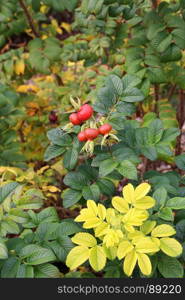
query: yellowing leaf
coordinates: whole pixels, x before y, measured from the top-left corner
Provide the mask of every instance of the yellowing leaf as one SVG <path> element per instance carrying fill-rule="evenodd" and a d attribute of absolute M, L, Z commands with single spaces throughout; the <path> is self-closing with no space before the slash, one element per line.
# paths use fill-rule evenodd
<path fill-rule="evenodd" d="M 35 85 L 31 84 L 27 85 L 21 85 L 17 87 L 16 91 L 20 93 L 36 92 L 38 92 L 39 88 Z"/>
<path fill-rule="evenodd" d="M 150 221 L 146 221 L 142 224 L 141 228 L 140 228 L 143 233 L 147 235 L 148 234 L 152 231 L 156 224 L 156 221 L 152 221 L 148 220 Z"/>
<path fill-rule="evenodd" d="M 20 60 L 16 60 L 14 67 L 15 73 L 18 75 L 24 74 L 25 68 L 25 64 L 23 59 L 18 59 Z"/>
<path fill-rule="evenodd" d="M 140 185 L 136 187 L 135 192 L 135 199 L 137 200 L 142 198 L 150 191 L 151 187 L 148 183 L 141 183 Z"/>
<path fill-rule="evenodd" d="M 106 216 L 106 209 L 104 205 L 100 204 L 98 204 L 98 215 L 100 219 L 104 220 Z"/>
<path fill-rule="evenodd" d="M 124 257 L 135 248 L 133 246 L 131 243 L 132 242 L 126 241 L 122 241 L 119 245 L 118 247 L 117 254 L 118 259 L 122 259 Z"/>
<path fill-rule="evenodd" d="M 105 266 L 106 262 L 106 256 L 101 246 L 96 245 L 95 247 L 94 245 L 94 247 L 90 249 L 89 261 L 91 266 L 94 270 L 98 272 L 98 271 L 102 270 Z"/>
<path fill-rule="evenodd" d="M 151 235 L 154 237 L 167 237 L 175 234 L 176 232 L 172 226 L 165 224 L 161 224 L 163 225 L 159 225 L 152 230 Z"/>
<path fill-rule="evenodd" d="M 96 239 L 90 234 L 88 233 L 84 233 L 83 232 L 75 234 L 75 236 L 71 238 L 72 242 L 81 246 L 83 246 L 92 247 L 96 245 L 97 243 Z"/>
<path fill-rule="evenodd" d="M 140 269 L 143 274 L 148 276 L 149 275 L 151 274 L 152 268 L 151 262 L 149 258 L 146 254 L 137 253 L 138 260 L 138 264 Z"/>
<path fill-rule="evenodd" d="M 47 165 L 43 167 L 37 171 L 38 176 L 39 175 L 44 173 L 44 171 L 45 171 L 50 167 Z"/>
<path fill-rule="evenodd" d="M 125 200 L 129 203 L 133 203 L 134 201 L 134 188 L 132 184 L 129 184 L 124 187 L 122 193 L 123 191 L 123 196 Z"/>
<path fill-rule="evenodd" d="M 74 247 L 69 253 L 66 260 L 66 265 L 72 270 L 76 269 L 76 268 L 82 264 L 88 259 L 89 259 L 90 249 L 89 251 L 88 247 L 80 246 L 76 246 L 78 247 Z"/>
<path fill-rule="evenodd" d="M 62 190 L 60 190 L 60 189 L 54 186 L 43 186 L 42 189 L 44 191 L 48 191 L 52 193 L 54 193 Z"/>
<path fill-rule="evenodd" d="M 159 251 L 159 247 L 152 241 L 150 237 L 144 237 L 137 240 L 136 247 L 137 252 L 142 253 L 151 253 Z"/>
<path fill-rule="evenodd" d="M 169 256 L 174 257 L 179 256 L 182 252 L 182 247 L 180 243 L 176 240 L 173 238 L 161 238 L 160 241 L 160 247 L 163 252 Z"/>
<path fill-rule="evenodd" d="M 128 203 L 122 198 L 122 197 L 116 196 L 112 198 L 112 204 L 115 209 L 122 213 L 126 213 L 129 209 Z"/>
<path fill-rule="evenodd" d="M 71 25 L 67 23 L 63 22 L 61 24 L 62 29 L 63 27 L 69 34 L 71 31 Z"/>
<path fill-rule="evenodd" d="M 142 198 L 135 201 L 135 207 L 139 209 L 148 209 L 154 206 L 155 205 L 155 201 L 152 197 L 148 196 L 146 196 Z"/>
<path fill-rule="evenodd" d="M 135 266 L 137 262 L 137 255 L 135 251 L 136 250 L 133 250 L 127 254 L 124 261 L 123 266 L 124 273 L 128 276 L 131 276 L 135 267 Z"/>

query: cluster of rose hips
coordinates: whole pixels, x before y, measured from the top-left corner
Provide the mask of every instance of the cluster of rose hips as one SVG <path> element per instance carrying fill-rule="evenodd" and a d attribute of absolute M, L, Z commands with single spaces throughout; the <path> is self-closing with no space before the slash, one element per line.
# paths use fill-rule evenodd
<path fill-rule="evenodd" d="M 97 129 L 93 128 L 88 128 L 78 134 L 78 140 L 82 142 L 89 141 L 87 140 L 91 141 L 95 139 L 99 134 L 104 135 L 108 134 L 112 129 L 112 126 L 108 123 L 101 126 Z M 85 104 L 83 105 L 82 105 L 77 113 L 72 113 L 69 118 L 69 119 L 73 125 L 79 125 L 83 123 L 85 121 L 89 119 L 90 119 L 93 114 L 93 109 L 89 104 Z"/>

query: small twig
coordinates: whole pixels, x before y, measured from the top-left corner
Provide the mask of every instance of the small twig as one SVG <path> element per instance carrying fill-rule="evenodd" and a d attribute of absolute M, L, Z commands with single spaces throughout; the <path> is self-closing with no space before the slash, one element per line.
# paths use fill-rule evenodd
<path fill-rule="evenodd" d="M 24 4 L 24 0 L 19 0 L 20 5 L 22 8 L 25 14 L 29 24 L 32 30 L 32 31 L 36 37 L 39 37 L 39 34 L 36 29 L 34 23 L 34 21 L 31 15 L 28 10 L 28 7 L 27 9 L 25 2 Z"/>
<path fill-rule="evenodd" d="M 179 91 L 179 103 L 178 108 L 177 117 L 179 124 L 180 130 L 180 134 L 177 138 L 176 155 L 180 155 L 181 153 L 181 142 L 182 132 L 182 128 L 185 118 L 185 98 L 184 91 L 185 90 L 181 89 Z"/>
<path fill-rule="evenodd" d="M 154 87 L 155 102 L 155 111 L 157 115 L 158 113 L 158 108 L 159 94 L 159 85 L 155 84 Z"/>
<path fill-rule="evenodd" d="M 154 10 L 155 9 L 156 11 L 158 4 L 157 0 L 152 0 L 152 5 Z"/>
<path fill-rule="evenodd" d="M 176 84 L 172 85 L 167 96 L 168 99 L 170 100 L 175 91 L 176 87 Z"/>

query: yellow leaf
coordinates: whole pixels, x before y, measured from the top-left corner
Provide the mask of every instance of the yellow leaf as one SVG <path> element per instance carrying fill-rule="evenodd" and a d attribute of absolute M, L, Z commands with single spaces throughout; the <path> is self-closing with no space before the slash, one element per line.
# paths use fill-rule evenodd
<path fill-rule="evenodd" d="M 109 229 L 109 225 L 105 222 L 103 222 L 95 228 L 95 235 L 96 237 L 100 237 L 106 234 L 108 229 Z"/>
<path fill-rule="evenodd" d="M 18 59 L 20 60 L 16 60 L 14 67 L 15 73 L 18 75 L 24 74 L 25 70 L 25 64 L 23 59 Z"/>
<path fill-rule="evenodd" d="M 154 237 L 167 237 L 175 234 L 176 232 L 172 226 L 165 224 L 161 224 L 163 225 L 159 225 L 152 230 L 151 235 Z"/>
<path fill-rule="evenodd" d="M 83 246 L 92 247 L 96 245 L 97 243 L 96 239 L 90 234 L 88 233 L 84 233 L 83 232 L 75 234 L 75 236 L 71 238 L 72 242 L 81 246 Z"/>
<path fill-rule="evenodd" d="M 161 238 L 160 241 L 160 247 L 163 252 L 169 256 L 174 257 L 175 257 L 179 256 L 182 252 L 182 250 L 183 250 L 181 245 L 178 241 L 173 238 Z"/>
<path fill-rule="evenodd" d="M 124 213 L 128 212 L 129 208 L 128 204 L 122 197 L 116 196 L 112 198 L 112 206 L 118 211 L 122 213 Z"/>
<path fill-rule="evenodd" d="M 101 224 L 102 222 L 99 218 L 95 217 L 87 220 L 86 220 L 84 224 L 83 223 L 83 228 L 90 229 L 90 228 L 94 228 Z"/>
<path fill-rule="evenodd" d="M 96 201 L 90 200 L 87 201 L 87 206 L 90 211 L 96 216 L 97 216 L 98 210 L 97 206 L 95 202 Z"/>
<path fill-rule="evenodd" d="M 148 276 L 149 275 L 151 274 L 152 268 L 151 262 L 149 258 L 146 254 L 137 253 L 138 260 L 138 264 L 140 269 L 143 274 Z"/>
<path fill-rule="evenodd" d="M 112 208 L 108 208 L 106 212 L 106 218 L 107 222 L 111 224 L 112 220 L 115 216 L 115 210 Z"/>
<path fill-rule="evenodd" d="M 62 29 L 63 27 L 69 34 L 71 31 L 71 25 L 67 23 L 63 22 L 61 24 Z"/>
<path fill-rule="evenodd" d="M 141 183 L 140 185 L 136 187 L 135 192 L 135 199 L 137 200 L 142 198 L 150 191 L 151 187 L 148 183 Z"/>
<path fill-rule="evenodd" d="M 78 247 L 74 247 L 69 253 L 66 260 L 66 265 L 72 270 L 76 269 L 76 268 L 84 263 L 89 257 L 90 252 L 88 248 L 89 247 L 80 246 L 76 246 Z"/>
<path fill-rule="evenodd" d="M 59 190 L 59 192 L 62 191 L 58 188 L 54 186 L 43 186 L 42 189 L 44 191 L 48 191 L 52 193 L 58 192 Z"/>
<path fill-rule="evenodd" d="M 123 192 L 123 196 L 126 201 L 131 204 L 132 203 L 134 202 L 134 188 L 132 184 L 127 184 L 123 189 L 122 194 Z"/>
<path fill-rule="evenodd" d="M 148 196 L 146 196 L 142 198 L 135 201 L 135 205 L 134 206 L 139 209 L 148 209 L 154 206 L 155 205 L 155 201 L 152 197 Z"/>
<path fill-rule="evenodd" d="M 133 250 L 127 254 L 124 261 L 123 266 L 124 273 L 128 276 L 131 276 L 136 265 L 137 261 L 137 255 L 135 251 L 136 250 Z"/>
<path fill-rule="evenodd" d="M 39 175 L 44 173 L 44 171 L 45 171 L 50 167 L 47 165 L 43 167 L 37 171 L 38 176 Z"/>
<path fill-rule="evenodd" d="M 106 209 L 104 205 L 100 204 L 98 204 L 98 215 L 100 219 L 104 220 L 106 216 Z"/>
<path fill-rule="evenodd" d="M 122 241 L 119 245 L 118 247 L 117 254 L 118 259 L 122 259 L 124 257 L 135 248 L 133 246 L 131 243 L 132 242 L 126 241 Z"/>
<path fill-rule="evenodd" d="M 137 242 L 135 246 L 136 246 L 136 251 L 140 253 L 149 253 L 158 252 L 160 250 L 158 246 L 152 241 L 150 237 L 142 237 L 144 238 L 140 238 Z"/>
<path fill-rule="evenodd" d="M 94 247 L 90 249 L 89 261 L 92 268 L 97 272 L 101 270 L 105 267 L 106 261 L 106 256 L 101 246 L 96 245 L 95 247 L 94 245 Z"/>

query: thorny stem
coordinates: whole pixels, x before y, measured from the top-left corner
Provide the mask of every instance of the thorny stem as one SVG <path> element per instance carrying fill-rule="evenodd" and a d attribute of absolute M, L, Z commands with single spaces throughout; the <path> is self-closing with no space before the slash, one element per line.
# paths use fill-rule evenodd
<path fill-rule="evenodd" d="M 39 37 L 39 34 L 36 29 L 34 23 L 34 21 L 31 15 L 28 10 L 28 8 L 27 8 L 25 3 L 24 0 L 19 0 L 20 5 L 22 8 L 25 14 L 29 24 L 32 30 L 32 31 L 36 37 Z"/>

